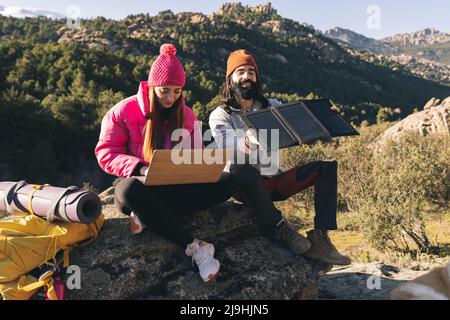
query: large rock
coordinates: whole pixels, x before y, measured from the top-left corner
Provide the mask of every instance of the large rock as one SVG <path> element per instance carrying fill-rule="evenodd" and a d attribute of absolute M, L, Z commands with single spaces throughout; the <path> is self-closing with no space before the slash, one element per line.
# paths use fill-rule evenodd
<path fill-rule="evenodd" d="M 241 204 L 227 202 L 209 210 L 183 218 L 183 222 L 195 237 L 215 243 L 216 256 L 221 263 L 221 269 L 218 277 L 213 282 L 204 283 L 186 255 L 183 249 L 161 238 L 148 230 L 137 236 L 130 235 L 128 227 L 129 219 L 120 213 L 111 205 L 104 205 L 105 222 L 102 231 L 96 240 L 87 246 L 73 251 L 71 263 L 81 267 L 81 290 L 68 290 L 68 299 L 316 299 L 318 290 L 319 271 L 328 267 L 302 257 L 296 257 L 286 250 L 264 237 L 254 223 L 250 210 Z M 105 195 L 111 194 L 109 190 Z"/>
<path fill-rule="evenodd" d="M 283 27 L 283 22 L 279 20 L 270 20 L 270 21 L 263 22 L 261 26 L 270 30 L 271 30 L 271 32 L 275 34 L 280 33 L 285 33 L 285 31 Z"/>
<path fill-rule="evenodd" d="M 258 13 L 267 14 L 277 14 L 277 10 L 272 7 L 271 3 L 267 3 L 267 4 L 256 5 L 256 6 L 252 8 L 253 11 Z"/>
<path fill-rule="evenodd" d="M 335 268 L 320 279 L 319 299 L 328 300 L 384 300 L 388 299 L 389 292 L 405 282 L 405 281 L 414 279 L 428 271 L 421 270 L 419 271 L 387 265 L 380 262 L 377 263 L 361 264 L 355 264 L 345 267 Z"/>
<path fill-rule="evenodd" d="M 236 2 L 238 3 L 224 3 L 218 12 L 219 16 L 220 15 L 228 14 L 234 12 L 238 13 L 244 10 L 244 8 L 240 2 Z"/>
<path fill-rule="evenodd" d="M 378 147 L 382 145 L 387 141 L 392 139 L 396 140 L 407 132 L 412 132 L 422 136 L 427 136 L 436 133 L 444 134 L 450 136 L 450 97 L 449 97 L 441 102 L 439 99 L 433 98 L 426 104 L 423 111 L 412 114 L 387 130 L 376 139 L 374 147 Z"/>
<path fill-rule="evenodd" d="M 61 27 L 57 32 L 59 37 L 58 43 L 66 43 L 77 42 L 82 45 L 89 48 L 103 48 L 114 51 L 121 47 L 119 44 L 113 42 L 111 35 L 102 31 L 89 31 L 85 28 L 76 29 L 72 29 L 65 27 Z"/>
<path fill-rule="evenodd" d="M 205 23 L 209 24 L 209 20 L 207 16 L 202 14 L 196 14 L 190 17 L 190 23 L 194 25 L 201 24 L 205 24 Z"/>

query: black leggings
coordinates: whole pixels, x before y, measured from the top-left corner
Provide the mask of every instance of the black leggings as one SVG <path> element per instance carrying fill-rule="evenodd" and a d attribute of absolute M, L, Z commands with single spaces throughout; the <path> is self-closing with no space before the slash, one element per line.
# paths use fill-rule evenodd
<path fill-rule="evenodd" d="M 115 186 L 115 204 L 120 211 L 128 216 L 133 211 L 149 229 L 184 248 L 195 239 L 183 227 L 178 216 L 185 215 L 215 206 L 227 200 L 238 192 L 244 193 L 262 230 L 268 232 L 282 219 L 281 214 L 274 205 L 269 193 L 265 190 L 260 176 L 256 169 L 246 164 L 231 173 L 225 173 L 217 183 L 207 184 L 199 184 L 156 186 L 146 186 L 136 178 L 124 178 Z"/>

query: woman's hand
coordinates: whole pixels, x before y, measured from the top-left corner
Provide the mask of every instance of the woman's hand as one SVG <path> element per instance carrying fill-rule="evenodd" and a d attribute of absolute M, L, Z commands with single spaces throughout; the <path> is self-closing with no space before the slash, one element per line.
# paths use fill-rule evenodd
<path fill-rule="evenodd" d="M 149 167 L 147 166 L 143 166 L 140 170 L 140 175 L 145 176 L 147 176 L 148 171 Z"/>

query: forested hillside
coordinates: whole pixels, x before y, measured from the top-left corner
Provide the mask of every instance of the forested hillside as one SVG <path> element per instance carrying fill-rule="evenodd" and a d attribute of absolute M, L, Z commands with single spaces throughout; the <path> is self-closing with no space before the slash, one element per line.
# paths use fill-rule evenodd
<path fill-rule="evenodd" d="M 100 189 L 110 182 L 98 167 L 93 152 L 98 137 L 101 120 L 106 111 L 123 98 L 136 93 L 139 81 L 146 80 L 151 63 L 158 53 L 160 45 L 165 42 L 174 43 L 186 70 L 187 82 L 184 93 L 188 103 L 202 120 L 206 120 L 210 111 L 217 106 L 217 95 L 224 78 L 227 55 L 237 48 L 245 48 L 255 53 L 267 94 L 285 101 L 290 101 L 306 96 L 317 96 L 329 98 L 343 107 L 345 116 L 356 124 L 399 119 L 407 115 L 433 97 L 444 98 L 450 94 L 450 88 L 412 75 L 408 73 L 369 63 L 351 55 L 339 45 L 300 23 L 283 18 L 270 6 L 244 7 L 239 4 L 226 4 L 215 14 L 207 16 L 201 14 L 162 12 L 155 16 L 135 15 L 119 21 L 102 18 L 81 21 L 81 29 L 68 29 L 65 21 L 42 18 L 17 19 L 0 16 L 0 164 L 0 179 L 26 179 L 33 182 L 48 182 L 60 185 L 90 183 Z"/>

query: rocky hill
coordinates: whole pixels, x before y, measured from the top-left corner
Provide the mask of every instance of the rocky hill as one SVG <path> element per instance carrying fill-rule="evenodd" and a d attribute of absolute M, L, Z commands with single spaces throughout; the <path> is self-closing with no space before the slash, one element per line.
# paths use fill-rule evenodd
<path fill-rule="evenodd" d="M 393 55 L 397 56 L 402 55 L 412 56 L 418 59 L 424 59 L 443 64 L 450 65 L 450 33 L 446 33 L 433 29 L 426 29 L 418 31 L 414 33 L 409 33 L 399 34 L 378 40 L 366 37 L 350 30 L 337 27 L 323 33 L 325 36 L 351 48 L 389 56 Z M 415 69 L 415 64 L 410 68 Z"/>
<path fill-rule="evenodd" d="M 307 25 L 282 17 L 270 4 L 251 7 L 236 3 L 224 5 L 211 15 L 190 12 L 176 13 L 164 11 L 154 16 L 147 14 L 132 15 L 122 20 L 112 20 L 101 17 L 81 20 L 81 29 L 68 29 L 64 20 L 54 20 L 43 17 L 22 19 L 0 16 L 0 135 L 5 138 L 0 140 L 0 178 L 17 181 L 23 177 L 31 181 L 82 185 L 88 181 L 101 190 L 110 184 L 109 178 L 100 170 L 92 151 L 97 142 L 101 121 L 105 113 L 120 100 L 135 94 L 140 81 L 147 79 L 150 67 L 162 43 L 169 42 L 177 46 L 177 55 L 184 65 L 187 79 L 184 94 L 188 105 L 206 125 L 209 114 L 218 104 L 218 95 L 223 84 L 227 57 L 233 50 L 245 48 L 254 53 L 258 63 L 265 93 L 269 96 L 287 102 L 306 97 L 327 97 L 341 106 L 346 118 L 357 125 L 365 121 L 370 124 L 376 123 L 378 119 L 393 120 L 406 117 L 433 97 L 443 99 L 450 95 L 449 83 L 435 79 L 447 79 L 446 72 L 425 63 L 418 72 L 407 69 L 414 63 L 407 62 L 405 67 L 398 62 L 376 62 L 354 53 Z M 27 123 L 27 131 L 23 130 L 15 123 Z M 36 161 L 27 161 L 30 153 L 35 156 Z"/>
<path fill-rule="evenodd" d="M 450 84 L 450 34 L 431 29 L 427 29 L 410 34 L 400 34 L 379 40 L 369 38 L 347 29 L 337 27 L 322 33 L 327 37 L 336 41 L 348 49 L 351 54 L 366 61 L 387 67 L 395 71 L 400 70 L 419 77 L 439 82 L 445 84 Z"/>
<path fill-rule="evenodd" d="M 450 33 L 441 32 L 434 29 L 425 29 L 414 33 L 399 34 L 382 39 L 382 41 L 400 49 L 403 53 L 430 60 L 450 65 Z"/>
<path fill-rule="evenodd" d="M 400 53 L 403 46 L 428 46 L 440 44 L 445 44 L 450 45 L 450 33 L 441 32 L 434 29 L 426 29 L 418 31 L 414 33 L 404 33 L 391 36 L 378 40 L 366 37 L 351 30 L 343 28 L 338 27 L 325 31 L 323 34 L 328 37 L 349 45 L 354 48 L 359 49 L 368 50 L 379 53 L 387 54 Z"/>
<path fill-rule="evenodd" d="M 395 54 L 399 54 L 400 50 L 386 42 L 367 37 L 363 35 L 348 29 L 337 27 L 333 29 L 327 30 L 322 34 L 327 37 L 336 41 L 341 44 L 347 45 L 352 48 L 386 55 Z"/>
<path fill-rule="evenodd" d="M 200 88 L 204 89 L 200 96 L 194 96 L 194 100 L 206 105 L 216 94 L 221 84 L 227 56 L 233 49 L 246 48 L 256 55 L 263 79 L 270 91 L 281 93 L 308 95 L 311 91 L 323 97 L 328 97 L 341 104 L 359 104 L 369 102 L 395 107 L 406 105 L 402 110 L 406 113 L 411 112 L 414 105 L 425 103 L 430 96 L 445 97 L 447 89 L 436 84 L 417 78 L 421 73 L 398 72 L 363 60 L 349 52 L 344 48 L 308 25 L 284 18 L 269 4 L 251 7 L 236 3 L 224 4 L 218 11 L 210 15 L 192 12 L 174 13 L 170 11 L 161 12 L 155 16 L 143 14 L 129 16 L 125 19 L 116 21 L 100 17 L 89 20 L 81 20 L 81 29 L 68 29 L 63 22 L 41 19 L 35 21 L 31 20 L 25 25 L 12 18 L 0 18 L 4 26 L 0 30 L 0 36 L 4 39 L 23 39 L 32 38 L 39 42 L 56 42 L 62 45 L 77 44 L 89 50 L 103 49 L 109 52 L 124 52 L 128 55 L 137 56 L 147 55 L 153 58 L 162 42 L 174 42 L 178 47 L 180 57 L 193 74 L 188 83 L 196 83 L 188 90 Z M 291 74 L 288 82 L 285 74 Z M 398 94 L 408 91 L 408 95 Z"/>
<path fill-rule="evenodd" d="M 383 41 L 397 46 L 413 45 L 418 46 L 426 46 L 438 44 L 450 44 L 450 33 L 441 32 L 435 29 L 426 28 L 428 29 L 421 30 L 413 33 L 396 34 L 396 35 L 384 38 Z"/>
<path fill-rule="evenodd" d="M 426 59 L 405 54 L 391 55 L 380 54 L 348 48 L 348 51 L 354 56 L 366 61 L 380 66 L 389 68 L 391 70 L 404 72 L 407 74 L 412 74 L 418 77 L 438 82 L 443 84 L 450 85 L 450 65 L 441 63 Z"/>

